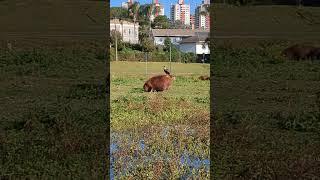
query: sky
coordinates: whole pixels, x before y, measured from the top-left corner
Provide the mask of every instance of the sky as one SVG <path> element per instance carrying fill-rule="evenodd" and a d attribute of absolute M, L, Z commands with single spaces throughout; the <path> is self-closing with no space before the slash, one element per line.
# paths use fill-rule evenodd
<path fill-rule="evenodd" d="M 175 4 L 179 1 L 177 0 L 158 0 L 160 4 L 164 5 L 164 7 L 165 15 L 169 18 L 170 18 L 169 13 L 170 15 L 170 4 Z M 202 0 L 185 0 L 185 4 L 190 4 L 191 12 L 192 15 L 194 15 L 196 6 L 202 3 Z M 122 2 L 127 2 L 127 0 L 110 0 L 111 7 L 121 7 Z M 135 0 L 141 4 L 151 3 L 153 1 L 151 0 Z"/>

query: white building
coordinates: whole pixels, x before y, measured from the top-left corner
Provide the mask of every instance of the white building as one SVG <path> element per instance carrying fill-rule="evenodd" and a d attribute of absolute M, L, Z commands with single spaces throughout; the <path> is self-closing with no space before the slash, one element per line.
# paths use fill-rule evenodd
<path fill-rule="evenodd" d="M 184 0 L 179 0 L 178 3 L 178 4 L 171 5 L 171 19 L 172 21 L 176 21 L 178 20 L 182 22 L 182 23 L 186 25 L 190 25 L 190 5 L 188 4 L 184 4 Z"/>
<path fill-rule="evenodd" d="M 210 5 L 210 1 L 206 1 L 206 0 L 202 2 L 202 4 L 195 9 L 195 28 L 208 29 L 210 29 L 210 17 L 209 13 L 206 8 L 207 7 Z M 206 16 L 205 14 L 201 14 L 201 12 L 207 12 Z"/>
<path fill-rule="evenodd" d="M 195 36 L 198 34 L 209 33 L 209 31 L 208 30 L 194 29 L 195 30 L 191 29 L 152 29 L 152 33 L 155 45 L 164 45 L 164 40 L 168 37 L 174 45 L 179 45 L 182 40 L 190 37 Z"/>
<path fill-rule="evenodd" d="M 112 30 L 116 30 L 116 31 L 120 32 L 121 36 L 122 36 L 123 42 L 127 42 L 130 43 L 135 44 L 139 43 L 139 24 L 117 19 L 113 19 L 111 20 L 110 21 L 110 32 L 112 32 Z"/>
<path fill-rule="evenodd" d="M 122 3 L 121 7 L 125 9 L 128 9 L 130 5 L 134 3 L 134 1 L 133 0 L 129 0 L 126 2 L 122 2 Z"/>
<path fill-rule="evenodd" d="M 203 60 L 205 61 L 203 62 L 208 62 L 210 58 L 210 49 L 207 43 L 205 43 L 206 39 L 209 37 L 209 33 L 196 33 L 196 35 L 182 40 L 180 43 L 179 48 L 182 52 L 186 53 L 190 52 L 196 54 L 197 56 L 197 61 L 200 62 Z"/>

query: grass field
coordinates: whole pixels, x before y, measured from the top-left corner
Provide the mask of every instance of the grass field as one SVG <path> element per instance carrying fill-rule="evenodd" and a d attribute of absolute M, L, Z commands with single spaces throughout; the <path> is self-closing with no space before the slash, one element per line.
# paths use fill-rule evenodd
<path fill-rule="evenodd" d="M 298 8 L 293 6 L 260 6 L 238 7 L 219 5 L 215 4 L 213 8 L 215 16 L 214 20 L 215 32 L 215 50 L 212 55 L 213 60 L 211 65 L 213 74 L 213 96 L 215 122 L 211 134 L 213 139 L 211 157 L 213 168 L 213 178 L 220 179 L 319 179 L 320 175 L 319 149 L 320 145 L 320 61 L 296 61 L 286 60 L 280 57 L 280 52 L 285 48 L 296 43 L 304 43 L 320 45 L 319 33 L 320 27 L 319 19 L 320 13 L 319 8 L 305 7 Z"/>
<path fill-rule="evenodd" d="M 148 63 L 148 76 L 145 75 L 145 63 L 133 62 L 111 62 L 111 126 L 112 176 L 117 177 L 135 177 L 144 178 L 149 177 L 158 179 L 161 178 L 168 178 L 199 177 L 203 179 L 209 179 L 209 123 L 210 114 L 209 107 L 210 103 L 209 92 L 210 88 L 209 81 L 201 81 L 197 79 L 201 75 L 209 75 L 210 65 L 172 63 L 172 72 L 176 77 L 172 87 L 169 91 L 158 93 L 147 93 L 143 92 L 143 85 L 146 80 L 153 75 L 158 74 L 164 74 L 162 68 L 165 64 L 169 68 L 168 62 L 160 63 L 156 62 Z"/>
<path fill-rule="evenodd" d="M 320 124 L 320 62 L 298 62 L 282 61 L 276 58 L 260 54 L 255 50 L 243 48 L 230 51 L 218 50 L 214 53 L 218 56 L 213 63 L 214 71 L 214 86 L 213 90 L 216 101 L 215 123 L 213 137 L 214 151 L 211 153 L 214 165 L 214 175 L 217 179 L 224 178 L 243 178 L 256 177 L 265 179 L 284 178 L 320 178 L 319 170 Z"/>
<path fill-rule="evenodd" d="M 0 147 L 1 156 L 0 165 L 0 174 L 4 177 L 24 177 L 28 176 L 32 179 L 38 177 L 55 178 L 59 177 L 82 178 L 102 178 L 105 171 L 104 161 L 106 156 L 106 134 L 105 110 L 106 106 L 105 95 L 105 67 L 104 42 L 91 42 L 81 43 L 59 42 L 60 46 L 48 46 L 48 42 L 39 41 L 32 46 L 31 42 L 24 42 L 17 41 L 12 52 L 5 47 L 0 48 Z M 30 46 L 24 49 L 20 44 L 29 43 Z"/>
<path fill-rule="evenodd" d="M 17 0 L 13 2 L 6 0 L 0 1 L 0 22 L 2 27 L 0 31 L 0 36 L 1 40 L 25 40 L 32 41 L 40 39 L 45 40 L 52 40 L 63 39 L 72 40 L 91 39 L 96 40 L 105 37 L 106 30 L 105 26 L 107 7 L 108 7 L 105 1 L 89 1 L 85 0 L 75 1 L 44 1 L 38 2 Z"/>
<path fill-rule="evenodd" d="M 284 39 L 309 40 L 318 39 L 320 32 L 320 12 L 318 7 L 303 7 L 299 8 L 295 6 L 248 6 L 242 7 L 226 6 L 219 4 L 214 4 L 212 7 L 212 11 L 214 15 L 213 21 L 214 25 L 214 35 L 218 38 L 221 36 L 230 36 L 234 35 L 243 36 L 255 36 L 270 39 Z"/>

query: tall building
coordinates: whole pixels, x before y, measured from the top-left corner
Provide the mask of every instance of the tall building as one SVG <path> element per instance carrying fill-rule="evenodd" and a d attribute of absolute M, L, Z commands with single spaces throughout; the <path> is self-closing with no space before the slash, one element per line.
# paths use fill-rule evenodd
<path fill-rule="evenodd" d="M 208 0 L 204 0 L 201 5 L 197 6 L 196 10 L 195 11 L 195 28 L 200 29 L 210 29 L 210 15 L 207 9 L 210 5 L 210 1 Z"/>
<path fill-rule="evenodd" d="M 180 21 L 184 24 L 186 25 L 190 25 L 190 5 L 188 4 L 184 4 L 184 0 L 178 0 L 178 3 L 173 5 L 171 5 L 171 21 L 175 21 L 179 20 Z"/>
<path fill-rule="evenodd" d="M 164 6 L 160 4 L 158 0 L 153 0 L 153 4 L 154 4 L 156 8 L 155 9 L 155 17 L 159 16 L 157 15 L 163 16 L 164 14 Z"/>
<path fill-rule="evenodd" d="M 152 2 L 154 5 L 155 9 L 154 9 L 153 13 L 150 18 L 151 18 L 151 21 L 153 21 L 155 17 L 160 16 L 158 15 L 163 16 L 164 16 L 164 6 L 160 4 L 158 0 L 153 0 Z"/>
<path fill-rule="evenodd" d="M 190 19 L 191 29 L 195 29 L 195 16 L 194 15 L 190 15 Z"/>

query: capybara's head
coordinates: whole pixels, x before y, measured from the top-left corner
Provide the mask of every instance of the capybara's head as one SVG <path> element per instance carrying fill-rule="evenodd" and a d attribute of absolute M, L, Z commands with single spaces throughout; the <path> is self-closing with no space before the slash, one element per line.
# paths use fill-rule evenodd
<path fill-rule="evenodd" d="M 200 76 L 199 79 L 202 80 L 210 80 L 210 77 L 206 75 L 202 75 L 204 76 Z"/>
<path fill-rule="evenodd" d="M 167 68 L 164 67 L 164 73 L 165 71 L 166 75 L 160 75 L 152 77 L 148 80 L 145 83 L 143 87 L 145 92 L 156 91 L 161 91 L 168 90 L 172 83 L 172 81 L 176 78 L 172 75 L 171 75 Z"/>

